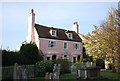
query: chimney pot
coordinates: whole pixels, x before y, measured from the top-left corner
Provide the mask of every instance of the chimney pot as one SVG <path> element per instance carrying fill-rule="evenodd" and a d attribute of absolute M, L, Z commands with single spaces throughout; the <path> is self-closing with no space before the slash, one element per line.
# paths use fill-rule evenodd
<path fill-rule="evenodd" d="M 78 24 L 78 22 L 74 22 L 73 24 L 76 25 L 74 24 Z"/>

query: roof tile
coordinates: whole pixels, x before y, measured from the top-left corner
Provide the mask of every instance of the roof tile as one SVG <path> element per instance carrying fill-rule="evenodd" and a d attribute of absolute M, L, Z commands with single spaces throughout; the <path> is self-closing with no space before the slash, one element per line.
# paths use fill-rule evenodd
<path fill-rule="evenodd" d="M 70 31 L 70 33 L 72 33 L 73 34 L 73 39 L 70 39 L 67 37 L 66 33 L 69 32 L 68 30 L 64 30 L 64 29 L 58 29 L 59 28 L 47 27 L 47 26 L 39 25 L 39 24 L 35 24 L 35 28 L 37 31 L 38 32 L 39 38 L 49 38 L 49 39 L 66 40 L 68 41 L 82 42 L 82 40 L 79 36 L 75 31 Z M 51 30 L 51 28 L 53 29 L 57 29 L 57 36 L 51 36 L 50 32 L 49 31 Z M 67 32 L 66 31 L 67 31 Z"/>

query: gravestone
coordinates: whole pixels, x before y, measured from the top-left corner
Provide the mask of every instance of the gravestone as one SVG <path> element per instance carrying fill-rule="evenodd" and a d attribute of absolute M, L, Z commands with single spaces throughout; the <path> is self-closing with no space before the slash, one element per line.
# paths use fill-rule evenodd
<path fill-rule="evenodd" d="M 23 68 L 17 65 L 19 64 L 15 63 L 14 66 L 13 79 L 15 81 L 27 81 L 27 73 L 26 69 L 21 69 Z"/>
<path fill-rule="evenodd" d="M 13 77 L 14 81 L 17 81 L 18 77 L 17 73 L 18 69 L 17 71 L 18 64 L 16 63 L 14 64 L 14 68 Z"/>
<path fill-rule="evenodd" d="M 86 67 L 92 67 L 92 66 L 91 62 L 86 62 Z"/>
<path fill-rule="evenodd" d="M 54 64 L 53 71 L 53 73 L 57 72 L 57 64 Z"/>
<path fill-rule="evenodd" d="M 80 75 L 80 70 L 78 70 L 78 77 L 82 77 Z"/>
<path fill-rule="evenodd" d="M 22 79 L 23 81 L 27 81 L 27 73 L 26 69 L 22 69 Z"/>
<path fill-rule="evenodd" d="M 83 63 L 80 63 L 80 67 L 86 67 L 86 63 L 85 62 L 81 62 Z"/>
<path fill-rule="evenodd" d="M 96 62 L 96 66 L 101 67 L 101 69 L 105 69 L 105 62 L 101 59 L 97 59 Z"/>
<path fill-rule="evenodd" d="M 14 81 L 19 81 L 22 77 L 21 69 L 18 65 L 17 63 L 14 64 L 14 68 L 13 77 Z"/>
<path fill-rule="evenodd" d="M 77 72 L 77 71 L 76 67 L 73 63 L 71 67 L 70 66 L 71 70 L 71 74 L 76 74 Z"/>
<path fill-rule="evenodd" d="M 92 63 L 92 67 L 96 67 L 96 63 Z"/>
<path fill-rule="evenodd" d="M 51 79 L 56 81 L 57 80 L 58 81 L 59 80 L 60 70 L 60 64 L 54 64 L 53 71 L 53 73 L 51 73 L 47 72 L 45 75 L 45 79 Z"/>
<path fill-rule="evenodd" d="M 54 64 L 53 73 L 53 79 L 59 79 L 60 71 L 60 64 Z"/>
<path fill-rule="evenodd" d="M 49 79 L 49 74 L 48 71 L 45 75 L 45 79 Z"/>
<path fill-rule="evenodd" d="M 52 79 L 53 78 L 53 74 L 51 73 L 49 73 L 49 79 Z"/>
<path fill-rule="evenodd" d="M 81 62 L 83 63 L 79 64 L 80 66 L 81 67 L 77 69 L 78 73 L 78 77 L 84 79 L 95 79 L 100 78 L 100 67 L 97 67 L 95 63 L 87 62 Z"/>
<path fill-rule="evenodd" d="M 58 64 L 58 72 L 60 75 L 60 64 Z"/>

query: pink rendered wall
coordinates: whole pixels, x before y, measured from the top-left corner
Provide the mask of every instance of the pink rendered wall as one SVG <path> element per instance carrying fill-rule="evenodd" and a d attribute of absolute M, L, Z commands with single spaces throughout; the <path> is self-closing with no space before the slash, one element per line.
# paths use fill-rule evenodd
<path fill-rule="evenodd" d="M 55 40 L 56 42 L 56 48 L 50 48 L 48 47 L 49 39 L 45 40 L 47 39 L 40 39 L 40 45 L 39 43 L 40 47 L 40 48 L 45 55 L 47 52 L 57 52 L 59 54 L 63 54 L 64 52 L 68 52 L 72 54 L 82 54 L 82 44 L 80 45 L 80 49 L 78 50 L 73 49 L 73 42 L 71 41 L 69 42 L 61 40 Z M 68 48 L 66 49 L 63 48 L 63 42 L 67 42 L 68 44 Z M 50 40 L 52 40 L 51 38 Z M 78 41 L 77 43 L 79 43 Z"/>

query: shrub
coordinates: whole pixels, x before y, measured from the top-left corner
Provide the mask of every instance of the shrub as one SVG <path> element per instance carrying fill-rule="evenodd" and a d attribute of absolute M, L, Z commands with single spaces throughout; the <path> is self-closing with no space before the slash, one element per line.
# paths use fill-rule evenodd
<path fill-rule="evenodd" d="M 52 72 L 53 71 L 53 67 L 54 63 L 53 61 L 40 61 L 36 63 L 36 72 L 35 70 L 36 74 L 35 72 L 36 76 L 43 77 L 44 77 L 46 72 Z"/>
<path fill-rule="evenodd" d="M 16 63 L 18 63 L 20 65 L 25 65 L 34 64 L 39 61 L 43 60 L 42 55 L 38 49 L 36 45 L 37 44 L 31 43 L 25 43 L 27 44 L 22 44 L 21 48 L 20 46 L 20 51 L 16 52 L 16 51 L 2 50 L 1 49 L 2 53 L 2 59 L 3 57 L 2 62 L 2 66 L 12 66 Z"/>
<path fill-rule="evenodd" d="M 40 54 L 38 49 L 36 45 L 37 44 L 31 43 L 24 43 L 26 44 L 22 44 L 21 48 L 20 46 L 20 52 L 19 50 L 20 56 L 20 61 L 22 62 L 18 63 L 22 65 L 29 64 L 34 64 L 39 61 L 43 60 L 41 55 Z"/>
<path fill-rule="evenodd" d="M 80 60 L 75 63 L 87 62 L 89 60 L 86 58 L 84 58 Z"/>
<path fill-rule="evenodd" d="M 93 58 L 93 62 L 96 63 L 97 59 Z"/>
<path fill-rule="evenodd" d="M 93 57 L 92 56 L 88 56 L 87 61 L 89 62 L 93 62 Z"/>
<path fill-rule="evenodd" d="M 19 60 L 19 53 L 17 52 L 5 50 L 2 50 L 2 66 L 13 66 L 15 62 L 16 63 L 17 62 L 18 64 Z"/>
<path fill-rule="evenodd" d="M 61 64 L 60 69 L 60 73 L 62 74 L 66 73 L 70 73 L 70 70 L 71 62 L 67 60 L 61 59 L 57 59 L 59 60 L 54 60 L 54 64 Z"/>
<path fill-rule="evenodd" d="M 82 59 L 76 62 L 76 63 L 87 62 L 92 62 L 96 63 L 96 61 L 97 59 L 91 57 L 93 56 L 88 56 L 90 57 L 84 58 Z"/>

